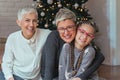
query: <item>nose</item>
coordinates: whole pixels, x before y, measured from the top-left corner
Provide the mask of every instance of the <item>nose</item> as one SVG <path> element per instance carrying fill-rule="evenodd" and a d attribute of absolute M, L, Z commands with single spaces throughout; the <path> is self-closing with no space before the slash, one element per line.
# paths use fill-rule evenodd
<path fill-rule="evenodd" d="M 85 32 L 83 35 L 84 40 L 85 39 L 87 38 L 87 34 Z"/>
<path fill-rule="evenodd" d="M 30 21 L 30 26 L 33 26 L 34 24 L 34 22 L 32 21 Z"/>
<path fill-rule="evenodd" d="M 68 35 L 68 30 L 66 28 L 64 31 L 65 36 L 67 33 Z"/>

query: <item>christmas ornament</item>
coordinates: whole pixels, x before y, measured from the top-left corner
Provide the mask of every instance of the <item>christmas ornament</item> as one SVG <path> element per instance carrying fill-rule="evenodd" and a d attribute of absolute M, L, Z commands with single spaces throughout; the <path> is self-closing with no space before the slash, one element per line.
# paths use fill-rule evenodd
<path fill-rule="evenodd" d="M 44 15 L 45 17 L 45 13 L 42 11 L 40 15 L 43 17 Z"/>
<path fill-rule="evenodd" d="M 58 7 L 61 8 L 62 6 L 61 2 L 59 0 L 58 5 Z"/>
<path fill-rule="evenodd" d="M 47 23 L 44 25 L 46 29 L 47 27 L 48 29 L 48 23 Z"/>
<path fill-rule="evenodd" d="M 77 9 L 79 6 L 79 4 L 77 3 L 74 4 L 75 9 Z"/>
<path fill-rule="evenodd" d="M 52 4 L 53 2 L 53 0 L 47 0 L 48 5 L 49 4 Z"/>

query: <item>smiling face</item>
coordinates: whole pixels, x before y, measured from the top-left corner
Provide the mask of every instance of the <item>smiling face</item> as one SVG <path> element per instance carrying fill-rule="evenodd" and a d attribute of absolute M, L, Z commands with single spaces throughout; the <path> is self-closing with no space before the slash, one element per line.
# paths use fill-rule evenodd
<path fill-rule="evenodd" d="M 60 36 L 65 42 L 70 43 L 74 38 L 76 34 L 76 26 L 74 21 L 69 19 L 68 19 L 58 22 L 57 29 L 60 35 Z"/>
<path fill-rule="evenodd" d="M 95 31 L 93 27 L 91 25 L 87 24 L 82 24 L 82 25 L 78 27 L 76 36 L 75 41 L 75 45 L 78 49 L 82 49 L 89 44 L 92 40 L 93 38 L 94 40 L 94 35 Z"/>
<path fill-rule="evenodd" d="M 21 20 L 17 20 L 17 24 L 21 27 L 22 33 L 25 38 L 28 39 L 32 38 L 32 37 L 34 34 L 36 30 L 37 24 L 37 15 L 34 13 L 28 13 L 24 14 Z"/>

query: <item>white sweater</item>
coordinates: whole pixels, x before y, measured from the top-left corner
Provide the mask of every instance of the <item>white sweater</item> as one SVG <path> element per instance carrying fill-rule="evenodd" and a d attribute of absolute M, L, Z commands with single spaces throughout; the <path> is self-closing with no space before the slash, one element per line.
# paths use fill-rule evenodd
<path fill-rule="evenodd" d="M 50 32 L 50 30 L 41 29 L 37 29 L 37 30 L 34 36 L 29 40 L 25 39 L 22 35 L 21 31 L 18 31 L 13 33 L 8 37 L 5 48 L 5 52 L 3 58 L 2 69 L 6 79 L 7 79 L 13 76 L 13 74 L 14 74 L 26 80 L 27 79 L 34 79 L 38 75 L 40 71 L 40 67 L 41 53 L 42 48 L 45 42 L 47 37 Z"/>

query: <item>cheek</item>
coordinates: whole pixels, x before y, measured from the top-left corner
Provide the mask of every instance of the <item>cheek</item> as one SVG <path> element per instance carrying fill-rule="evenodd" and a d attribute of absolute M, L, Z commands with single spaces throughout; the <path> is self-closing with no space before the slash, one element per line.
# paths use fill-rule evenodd
<path fill-rule="evenodd" d="M 35 26 L 36 27 L 39 25 L 36 23 Z"/>
<path fill-rule="evenodd" d="M 76 31 L 74 31 L 70 33 L 72 36 L 73 37 L 77 36 L 76 35 Z"/>
<path fill-rule="evenodd" d="M 20 27 L 24 27 L 23 28 L 27 26 L 28 24 L 24 22 L 23 21 L 20 25 L 22 26 Z"/>
<path fill-rule="evenodd" d="M 92 40 L 93 39 L 88 39 L 86 43 L 86 45 L 90 44 Z"/>
<path fill-rule="evenodd" d="M 21 29 L 24 30 L 26 29 L 26 25 L 24 24 L 25 25 L 21 25 Z"/>
<path fill-rule="evenodd" d="M 81 34 L 77 33 L 76 36 L 77 39 L 81 37 Z"/>

